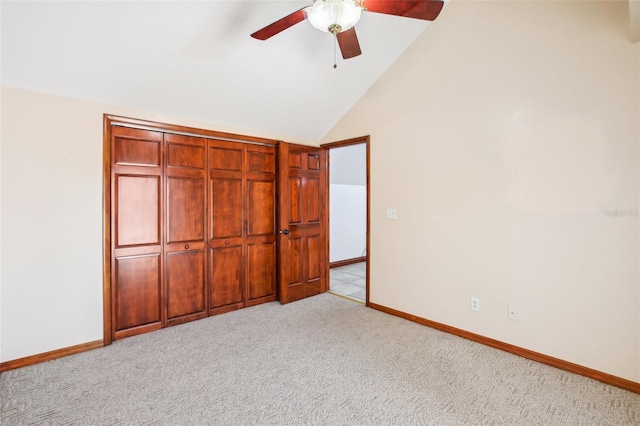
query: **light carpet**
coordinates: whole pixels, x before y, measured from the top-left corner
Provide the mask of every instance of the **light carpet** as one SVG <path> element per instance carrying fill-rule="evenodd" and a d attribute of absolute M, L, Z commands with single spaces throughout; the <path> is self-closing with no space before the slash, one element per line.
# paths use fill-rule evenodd
<path fill-rule="evenodd" d="M 283 306 L 276 302 L 250 308 L 122 340 L 104 348 L 0 374 L 0 425 L 408 425 L 467 425 L 484 424 L 517 425 L 640 425 L 640 395 L 638 395 L 394 317 L 329 294 L 324 294 Z"/>

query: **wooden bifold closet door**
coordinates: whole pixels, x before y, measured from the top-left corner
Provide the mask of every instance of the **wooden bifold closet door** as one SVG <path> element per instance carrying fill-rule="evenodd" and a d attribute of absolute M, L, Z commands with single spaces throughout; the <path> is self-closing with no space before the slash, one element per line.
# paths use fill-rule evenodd
<path fill-rule="evenodd" d="M 166 303 L 165 323 L 171 325 L 202 318 L 206 316 L 206 203 L 206 139 L 165 133 L 165 168 L 164 172 L 165 192 L 165 210 L 164 256 Z"/>
<path fill-rule="evenodd" d="M 223 141 L 211 140 L 209 144 L 210 176 L 209 190 L 210 196 L 210 238 L 209 242 L 210 256 L 210 313 L 214 314 L 275 300 L 276 279 L 275 196 L 275 183 L 276 173 L 275 148 L 271 146 L 261 146 Z"/>
<path fill-rule="evenodd" d="M 111 133 L 111 323 L 113 339 L 125 337 L 275 299 L 275 148 L 146 130 L 115 126 Z"/>

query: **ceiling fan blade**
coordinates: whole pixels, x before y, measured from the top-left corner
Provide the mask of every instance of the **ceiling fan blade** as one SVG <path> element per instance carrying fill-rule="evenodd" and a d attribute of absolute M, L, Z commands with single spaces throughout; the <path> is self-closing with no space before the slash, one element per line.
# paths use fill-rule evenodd
<path fill-rule="evenodd" d="M 401 0 L 364 0 L 362 4 L 366 11 L 413 18 L 432 21 L 436 19 L 444 5 L 444 2 L 439 0 L 409 0 L 405 1 Z"/>
<path fill-rule="evenodd" d="M 351 28 L 351 29 L 341 32 L 336 35 L 337 39 L 344 60 L 351 58 L 358 56 L 362 53 L 360 47 L 356 33 L 355 28 Z"/>
<path fill-rule="evenodd" d="M 308 7 L 305 7 L 267 26 L 250 35 L 252 37 L 261 40 L 266 40 L 281 32 L 286 29 L 291 27 L 298 23 L 307 19 L 307 13 Z"/>

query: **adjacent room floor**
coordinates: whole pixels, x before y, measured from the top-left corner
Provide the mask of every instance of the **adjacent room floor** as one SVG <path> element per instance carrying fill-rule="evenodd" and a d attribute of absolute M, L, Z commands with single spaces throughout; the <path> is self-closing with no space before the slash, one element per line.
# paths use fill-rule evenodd
<path fill-rule="evenodd" d="M 364 302 L 366 299 L 366 261 L 330 269 L 330 291 L 333 293 L 352 298 Z"/>

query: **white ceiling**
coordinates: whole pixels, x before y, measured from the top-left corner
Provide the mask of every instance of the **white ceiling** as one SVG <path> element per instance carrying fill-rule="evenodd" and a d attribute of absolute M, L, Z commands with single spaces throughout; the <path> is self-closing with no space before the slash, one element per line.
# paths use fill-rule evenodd
<path fill-rule="evenodd" d="M 427 27 L 428 22 L 366 12 L 356 27 L 363 53 L 360 57 L 343 61 L 338 50 L 338 69 L 333 69 L 333 37 L 312 28 L 308 22 L 303 22 L 266 41 L 259 41 L 250 37 L 251 33 L 292 12 L 312 3 L 312 1 L 75 1 L 4 1 L 0 2 L 1 24 L 1 82 L 7 86 L 131 108 L 147 112 L 216 124 L 252 132 L 257 135 L 285 135 L 292 140 L 319 141 L 349 109 Z"/>

